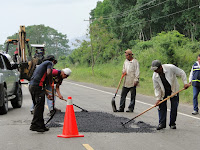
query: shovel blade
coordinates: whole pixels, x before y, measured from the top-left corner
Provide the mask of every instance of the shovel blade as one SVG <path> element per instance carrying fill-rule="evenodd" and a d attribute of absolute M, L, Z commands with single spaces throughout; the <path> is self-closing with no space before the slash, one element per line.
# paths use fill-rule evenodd
<path fill-rule="evenodd" d="M 115 97 L 113 97 L 111 103 L 113 111 L 113 112 L 117 112 L 117 110 L 115 102 Z"/>
<path fill-rule="evenodd" d="M 48 124 L 55 114 L 56 112 L 56 110 L 53 110 L 53 112 L 50 117 L 45 124 L 46 126 Z"/>

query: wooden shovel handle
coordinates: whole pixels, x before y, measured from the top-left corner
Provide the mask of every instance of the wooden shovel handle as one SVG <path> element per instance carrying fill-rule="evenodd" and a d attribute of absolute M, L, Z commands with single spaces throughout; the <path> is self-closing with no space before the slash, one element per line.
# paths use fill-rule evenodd
<path fill-rule="evenodd" d="M 116 92 L 117 95 L 117 93 L 119 88 L 122 80 L 123 78 L 126 74 L 125 72 L 123 75 L 122 73 L 122 75 L 119 82 Z"/>
<path fill-rule="evenodd" d="M 155 107 L 159 105 L 165 101 L 166 101 L 180 92 L 186 89 L 184 88 L 180 90 L 179 91 L 174 93 L 174 94 L 171 95 L 159 102 L 158 105 L 155 105 L 149 108 L 136 116 L 128 121 L 124 123 L 121 124 L 124 126 L 126 126 L 124 125 L 130 122 L 143 114 Z"/>
<path fill-rule="evenodd" d="M 46 89 L 46 91 L 52 94 L 52 92 Z M 64 99 L 60 99 L 66 101 L 67 103 L 67 100 L 63 98 Z M 59 98 L 59 96 L 55 94 L 54 95 Z"/>

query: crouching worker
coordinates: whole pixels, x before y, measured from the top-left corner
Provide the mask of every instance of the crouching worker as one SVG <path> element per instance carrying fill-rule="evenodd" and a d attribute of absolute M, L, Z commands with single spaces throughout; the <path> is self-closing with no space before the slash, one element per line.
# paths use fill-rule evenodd
<path fill-rule="evenodd" d="M 159 102 L 171 95 L 179 91 L 179 85 L 177 80 L 177 76 L 179 76 L 181 77 L 184 84 L 184 88 L 187 89 L 190 85 L 191 84 L 187 84 L 187 78 L 185 72 L 181 69 L 171 64 L 163 64 L 163 66 L 159 60 L 154 60 L 152 63 L 151 70 L 153 70 L 154 71 L 152 79 L 153 79 L 153 83 L 155 91 L 155 95 L 157 100 L 156 104 L 157 106 Z M 171 98 L 170 97 L 171 105 L 170 117 L 170 121 L 169 125 L 171 129 L 176 129 L 176 124 L 177 112 L 179 101 L 179 94 L 178 94 Z M 160 129 L 166 128 L 167 107 L 167 100 L 159 105 L 158 114 L 159 112 L 159 124 L 157 128 L 157 130 L 162 130 Z"/>
<path fill-rule="evenodd" d="M 30 130 L 40 132 L 44 132 L 49 130 L 49 129 L 45 127 L 43 115 L 44 110 L 45 98 L 45 94 L 47 94 L 48 98 L 50 99 L 52 98 L 50 94 L 46 93 L 45 89 L 45 82 L 44 84 L 45 79 L 47 79 L 46 81 L 50 82 L 51 85 L 52 81 L 52 70 L 54 63 L 55 65 L 57 61 L 53 55 L 50 55 L 47 57 L 48 59 L 38 66 L 35 70 L 32 77 L 31 78 L 29 86 L 29 90 L 31 94 L 32 100 L 35 107 L 34 109 L 33 118 L 31 123 Z"/>
<path fill-rule="evenodd" d="M 53 69 L 52 73 L 55 86 L 55 92 L 59 95 L 57 96 L 61 99 L 63 99 L 63 97 L 60 92 L 60 88 L 59 88 L 62 83 L 63 79 L 64 79 L 70 76 L 70 75 L 72 71 L 68 68 L 66 68 L 61 70 Z M 48 106 L 50 113 L 51 116 L 53 113 L 53 101 L 46 96 Z M 51 87 L 52 89 L 51 85 L 48 84 L 46 88 L 47 90 L 51 92 L 52 91 Z M 61 111 L 55 107 L 54 109 L 57 111 Z M 55 99 L 57 97 L 54 97 L 54 101 Z"/>

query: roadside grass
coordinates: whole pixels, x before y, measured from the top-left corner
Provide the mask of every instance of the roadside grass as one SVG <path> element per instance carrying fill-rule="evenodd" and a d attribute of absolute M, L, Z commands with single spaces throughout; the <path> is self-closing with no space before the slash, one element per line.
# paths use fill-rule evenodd
<path fill-rule="evenodd" d="M 112 63 L 106 64 L 95 65 L 94 68 L 94 75 L 93 75 L 91 67 L 83 66 L 66 66 L 68 67 L 72 70 L 72 74 L 69 78 L 75 81 L 86 82 L 95 84 L 107 87 L 112 87 L 117 88 L 119 82 L 122 74 L 122 71 L 123 61 L 119 62 L 115 62 L 113 61 Z M 152 77 L 153 72 L 148 68 L 144 68 L 140 66 L 140 81 L 139 85 L 137 89 L 137 93 L 138 93 L 150 96 L 154 96 L 154 90 L 153 86 Z M 180 102 L 183 103 L 187 103 L 192 104 L 192 99 L 193 95 L 192 86 L 188 89 L 183 91 L 179 94 L 180 96 Z M 180 89 L 184 88 L 183 87 L 182 79 L 178 78 L 178 81 L 180 85 Z M 56 65 L 56 68 L 60 69 L 65 67 L 63 67 L 59 66 L 61 65 Z M 122 88 L 123 80 L 120 87 L 121 88 Z"/>

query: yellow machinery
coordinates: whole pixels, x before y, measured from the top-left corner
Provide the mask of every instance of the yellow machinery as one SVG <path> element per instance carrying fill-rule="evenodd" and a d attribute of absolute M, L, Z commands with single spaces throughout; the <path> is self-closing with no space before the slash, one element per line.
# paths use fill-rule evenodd
<path fill-rule="evenodd" d="M 31 51 L 29 47 L 29 39 L 26 39 L 26 37 L 25 26 L 20 26 L 19 35 L 18 39 L 8 39 L 6 42 L 6 53 L 8 53 L 10 44 L 17 45 L 18 51 L 17 56 L 18 54 L 16 61 L 19 65 L 20 78 L 30 80 L 31 77 L 33 73 L 38 62 L 38 59 L 36 58 L 32 58 Z M 28 55 L 25 54 L 28 53 Z M 27 51 L 26 49 L 27 47 Z"/>

